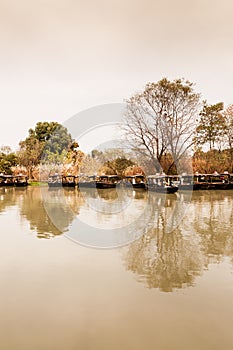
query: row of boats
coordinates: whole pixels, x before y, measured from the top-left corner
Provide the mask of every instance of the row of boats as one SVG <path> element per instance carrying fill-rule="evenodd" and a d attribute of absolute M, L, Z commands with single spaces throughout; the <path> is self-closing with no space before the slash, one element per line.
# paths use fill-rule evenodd
<path fill-rule="evenodd" d="M 0 186 L 5 186 L 26 187 L 28 184 L 28 177 L 24 175 L 6 175 L 0 174 Z"/>
<path fill-rule="evenodd" d="M 131 187 L 134 189 L 141 189 L 159 192 L 174 193 L 178 191 L 178 189 L 185 190 L 193 190 L 226 189 L 233 189 L 233 174 L 225 173 L 223 174 L 206 174 L 184 175 L 153 175 L 145 176 L 141 174 L 121 177 L 117 175 L 104 175 L 98 176 L 90 175 L 74 176 L 70 175 L 66 176 L 56 175 L 50 176 L 48 183 L 49 187 L 58 187 L 56 186 L 73 187 L 77 186 L 80 188 L 95 188 L 104 189 L 115 188 L 118 186 Z"/>
<path fill-rule="evenodd" d="M 118 186 L 129 187 L 136 189 L 148 190 L 157 192 L 174 193 L 180 189 L 183 190 L 190 190 L 233 189 L 233 174 L 226 173 L 220 174 L 212 174 L 177 175 L 153 175 L 145 176 L 141 174 L 121 177 L 117 175 L 102 175 L 98 176 L 92 175 L 82 175 L 78 176 L 70 175 L 61 175 L 57 174 L 51 175 L 48 179 L 48 187 L 69 187 L 90 188 L 95 188 L 104 189 L 115 188 Z M 0 174 L 0 186 L 9 186 L 24 187 L 28 185 L 28 177 L 24 175 L 6 175 Z"/>

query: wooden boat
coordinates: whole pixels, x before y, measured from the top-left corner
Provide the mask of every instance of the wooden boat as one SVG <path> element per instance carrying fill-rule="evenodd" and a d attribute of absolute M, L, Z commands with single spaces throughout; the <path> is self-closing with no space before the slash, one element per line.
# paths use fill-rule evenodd
<path fill-rule="evenodd" d="M 229 189 L 231 188 L 230 179 L 230 175 L 228 174 L 208 174 L 207 176 L 208 180 L 208 184 L 209 184 L 208 188 L 209 190 L 214 189 L 222 189 L 224 190 Z"/>
<path fill-rule="evenodd" d="M 147 184 L 145 176 L 141 174 L 136 174 L 138 175 L 125 176 L 125 178 L 123 180 L 123 185 L 127 187 L 132 187 L 134 189 L 147 189 Z"/>
<path fill-rule="evenodd" d="M 233 174 L 229 174 L 229 189 L 233 189 Z"/>
<path fill-rule="evenodd" d="M 14 176 L 14 183 L 16 187 L 24 187 L 28 186 L 28 177 L 25 175 L 18 175 Z"/>
<path fill-rule="evenodd" d="M 14 186 L 14 176 L 10 175 L 5 175 L 1 174 L 0 177 L 0 186 Z"/>
<path fill-rule="evenodd" d="M 199 188 L 199 182 L 197 180 L 196 176 L 192 175 L 182 175 L 180 176 L 179 189 L 184 190 L 198 190 Z"/>
<path fill-rule="evenodd" d="M 78 184 L 79 188 L 95 188 L 96 186 L 96 182 L 98 178 L 94 175 L 80 175 L 82 176 L 78 176 Z"/>
<path fill-rule="evenodd" d="M 213 174 L 196 174 L 194 175 L 194 179 L 195 189 L 207 190 L 211 190 L 220 189 L 224 190 L 233 188 L 232 184 L 231 183 L 231 179 L 230 174 L 226 173 L 220 174 L 215 173 Z"/>
<path fill-rule="evenodd" d="M 65 187 L 73 187 L 73 189 L 76 185 L 76 176 L 72 175 L 63 175 L 62 178 L 62 186 Z"/>
<path fill-rule="evenodd" d="M 206 174 L 194 174 L 193 180 L 194 178 L 195 189 L 202 190 L 208 190 L 209 188 L 209 182 L 208 175 Z"/>
<path fill-rule="evenodd" d="M 58 174 L 53 174 L 55 175 L 50 175 L 48 179 L 48 185 L 50 188 L 55 187 L 61 187 L 62 185 L 62 176 Z"/>
<path fill-rule="evenodd" d="M 147 177 L 148 189 L 150 191 L 164 193 L 174 193 L 178 191 L 178 185 L 175 183 L 174 176 L 162 175 L 151 175 Z"/>
<path fill-rule="evenodd" d="M 105 189 L 111 188 L 115 188 L 120 182 L 120 177 L 119 179 L 118 175 L 102 175 L 97 177 L 99 178 L 96 181 L 96 188 Z"/>

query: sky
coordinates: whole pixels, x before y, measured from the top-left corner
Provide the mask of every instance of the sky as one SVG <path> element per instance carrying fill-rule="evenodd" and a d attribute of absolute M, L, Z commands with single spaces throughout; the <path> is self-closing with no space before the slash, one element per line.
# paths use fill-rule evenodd
<path fill-rule="evenodd" d="M 233 102 L 233 2 L 229 0 L 196 0 L 192 1 L 154 0 L 86 0 L 39 0 L 0 0 L 0 92 L 1 96 L 0 111 L 1 120 L 0 135 L 0 145 L 10 145 L 15 151 L 20 140 L 26 139 L 29 128 L 34 128 L 38 121 L 57 121 L 63 124 L 71 117 L 89 108 L 104 104 L 121 103 L 137 92 L 142 91 L 147 82 L 158 81 L 164 77 L 171 79 L 184 77 L 195 84 L 195 91 L 202 93 L 202 98 L 211 103 L 223 101 L 226 106 Z M 98 115 L 95 123 L 98 124 Z"/>

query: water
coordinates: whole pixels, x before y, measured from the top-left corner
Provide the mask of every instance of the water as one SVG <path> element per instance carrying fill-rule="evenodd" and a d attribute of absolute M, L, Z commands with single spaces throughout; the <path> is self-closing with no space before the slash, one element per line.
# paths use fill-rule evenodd
<path fill-rule="evenodd" d="M 233 191 L 195 191 L 190 198 L 186 192 L 175 195 L 162 195 L 120 190 L 100 191 L 92 190 L 82 191 L 61 189 L 50 191 L 46 188 L 30 187 L 26 189 L 0 188 L 0 252 L 1 256 L 0 273 L 0 345 L 3 350 L 64 350 L 87 350 L 196 349 L 232 349 L 233 337 L 232 331 L 233 311 L 232 299 L 233 287 Z M 85 230 L 89 224 L 96 232 L 96 238 L 85 240 L 85 234 L 74 231 L 81 227 Z M 122 234 L 120 242 L 114 235 L 121 230 Z M 102 243 L 104 249 L 89 248 Z M 103 237 L 98 241 L 98 233 Z M 106 250 L 108 244 L 113 246 Z"/>

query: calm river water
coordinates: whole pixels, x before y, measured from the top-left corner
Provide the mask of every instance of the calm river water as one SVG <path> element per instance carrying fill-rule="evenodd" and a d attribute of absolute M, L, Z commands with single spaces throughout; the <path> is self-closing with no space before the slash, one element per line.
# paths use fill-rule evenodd
<path fill-rule="evenodd" d="M 40 188 L 31 186 L 26 189 L 0 188 L 0 249 L 1 253 L 0 274 L 0 347 L 5 350 L 155 350 L 195 350 L 231 350 L 233 345 L 232 323 L 233 319 L 233 191 L 199 191 L 166 195 L 128 190 L 73 190 Z"/>

